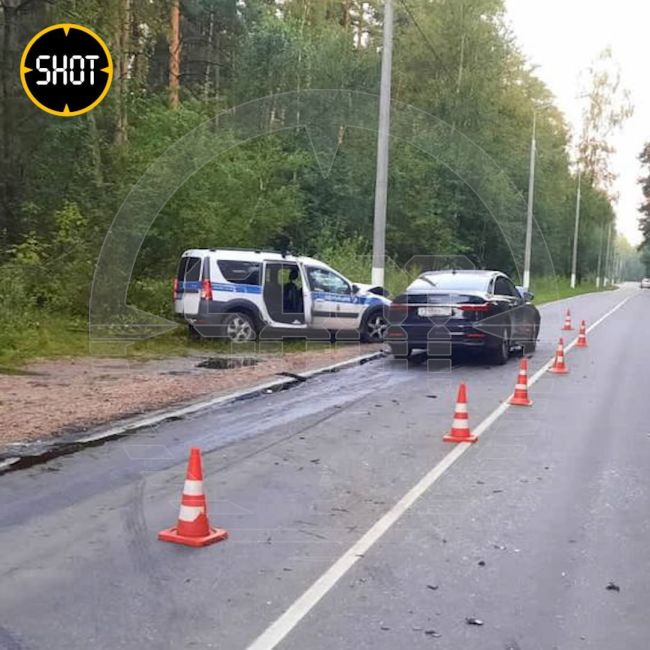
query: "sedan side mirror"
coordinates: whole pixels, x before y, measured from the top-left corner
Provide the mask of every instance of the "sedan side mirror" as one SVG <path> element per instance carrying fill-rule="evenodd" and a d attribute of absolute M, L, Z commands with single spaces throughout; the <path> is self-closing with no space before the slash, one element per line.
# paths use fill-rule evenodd
<path fill-rule="evenodd" d="M 354 284 L 352 284 L 351 291 L 352 289 L 352 294 L 356 294 L 358 293 L 360 289 L 358 285 Z"/>

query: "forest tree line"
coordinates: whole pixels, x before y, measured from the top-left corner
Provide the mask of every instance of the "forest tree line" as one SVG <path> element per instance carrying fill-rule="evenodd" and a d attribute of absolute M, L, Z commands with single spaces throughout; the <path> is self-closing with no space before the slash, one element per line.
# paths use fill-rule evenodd
<path fill-rule="evenodd" d="M 375 0 L 2 0 L 0 87 L 0 295 L 6 312 L 16 317 L 48 311 L 85 318 L 95 260 L 112 220 L 131 188 L 151 163 L 189 130 L 236 106 L 260 97 L 310 89 L 339 89 L 378 94 L 381 58 L 382 2 Z M 615 237 L 609 138 L 632 110 L 616 76 L 596 63 L 586 76 L 583 131 L 572 135 L 550 92 L 521 52 L 509 27 L 503 0 L 396 0 L 393 99 L 425 111 L 468 138 L 492 158 L 524 202 L 527 193 L 531 134 L 534 115 L 537 127 L 537 167 L 534 211 L 558 275 L 570 275 L 578 165 L 583 179 L 578 276 L 586 280 L 614 273 Z M 191 247 L 285 247 L 345 264 L 345 257 L 367 255 L 372 238 L 376 133 L 350 133 L 338 132 L 338 152 L 330 174 L 323 176 L 307 140 L 294 132 L 261 138 L 234 149 L 193 176 L 166 205 L 145 238 L 133 275 L 131 300 L 164 314 L 169 307 L 168 285 L 181 251 Z M 398 266 L 415 254 L 464 255 L 475 265 L 513 271 L 512 257 L 480 198 L 444 165 L 414 148 L 392 146 L 390 163 L 387 252 Z M 108 44 L 116 68 L 112 88 L 102 104 L 85 115 L 67 120 L 47 115 L 30 104 L 19 83 L 18 66 L 23 47 L 39 29 L 57 22 L 79 23 L 95 29 Z"/>

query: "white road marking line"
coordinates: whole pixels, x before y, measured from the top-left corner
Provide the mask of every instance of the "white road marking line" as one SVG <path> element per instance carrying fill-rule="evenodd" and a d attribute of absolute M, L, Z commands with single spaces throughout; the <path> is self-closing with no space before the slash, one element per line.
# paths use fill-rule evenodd
<path fill-rule="evenodd" d="M 617 304 L 589 327 L 585 330 L 589 333 L 629 301 L 634 296 L 628 296 Z M 553 363 L 555 357 L 552 357 L 549 361 L 538 370 L 529 380 L 529 386 L 532 385 L 542 377 L 546 373 Z M 577 337 L 564 347 L 565 353 L 571 350 L 577 343 L 578 337 Z"/>
<path fill-rule="evenodd" d="M 337 560 L 278 618 L 248 646 L 246 650 L 271 650 L 279 644 L 355 564 L 401 517 L 472 445 L 468 443 L 460 443 L 435 466 L 415 485 L 356 542 Z M 474 435 L 481 436 L 509 407 L 509 403 L 505 400 L 473 430 Z M 591 331 L 624 305 L 633 296 L 628 296 L 588 328 L 587 332 Z M 529 379 L 529 386 L 539 380 L 553 363 L 553 357 Z M 568 352 L 577 342 L 577 337 L 565 348 Z"/>

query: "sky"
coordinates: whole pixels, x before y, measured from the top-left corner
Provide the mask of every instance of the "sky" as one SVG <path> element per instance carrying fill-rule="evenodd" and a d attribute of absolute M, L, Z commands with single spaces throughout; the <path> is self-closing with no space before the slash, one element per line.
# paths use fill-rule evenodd
<path fill-rule="evenodd" d="M 635 112 L 618 136 L 612 141 L 617 150 L 612 162 L 613 171 L 619 175 L 614 189 L 620 195 L 616 206 L 617 228 L 633 245 L 640 243 L 641 235 L 638 229 L 639 208 L 642 198 L 638 178 L 644 174 L 637 158 L 645 142 L 650 141 L 650 39 L 647 34 L 650 23 L 650 4 L 643 0 L 506 0 L 509 22 L 522 50 L 532 64 L 537 66 L 536 73 L 556 96 L 559 108 L 564 112 L 575 133 L 580 129 L 581 100 L 576 98 L 579 92 L 579 76 L 605 47 L 611 47 L 614 58 L 621 68 L 623 85 L 630 90 Z"/>

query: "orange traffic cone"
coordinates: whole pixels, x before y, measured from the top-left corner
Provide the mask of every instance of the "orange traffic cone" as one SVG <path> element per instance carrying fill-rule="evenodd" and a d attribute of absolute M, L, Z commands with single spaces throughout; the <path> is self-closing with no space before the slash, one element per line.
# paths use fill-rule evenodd
<path fill-rule="evenodd" d="M 576 347 L 583 348 L 588 347 L 586 335 L 586 324 L 584 320 L 582 320 L 579 330 L 579 334 L 577 342 Z"/>
<path fill-rule="evenodd" d="M 460 443 L 464 442 L 473 443 L 479 439 L 476 436 L 472 435 L 469 426 L 469 417 L 467 407 L 466 385 L 462 382 L 459 387 L 453 422 L 450 432 L 442 438 L 444 442 Z"/>
<path fill-rule="evenodd" d="M 527 388 L 528 381 L 527 376 L 528 364 L 526 358 L 521 358 L 520 363 L 519 372 L 516 386 L 513 394 L 508 401 L 509 404 L 523 406 L 532 406 L 533 403 L 528 396 L 528 386 Z"/>
<path fill-rule="evenodd" d="M 570 309 L 567 309 L 567 311 L 565 317 L 564 324 L 562 328 L 563 331 L 572 331 L 573 329 L 571 320 L 571 316 Z"/>
<path fill-rule="evenodd" d="M 567 365 L 566 367 L 565 359 L 563 343 L 563 339 L 560 337 L 558 344 L 553 364 L 549 371 L 549 372 L 559 374 L 567 374 L 569 371 Z"/>
<path fill-rule="evenodd" d="M 207 503 L 203 488 L 203 480 L 201 460 L 201 452 L 199 448 L 191 448 L 177 526 L 161 531 L 158 535 L 159 540 L 196 547 L 204 546 L 227 539 L 228 535 L 227 530 L 210 528 L 207 514 Z"/>

